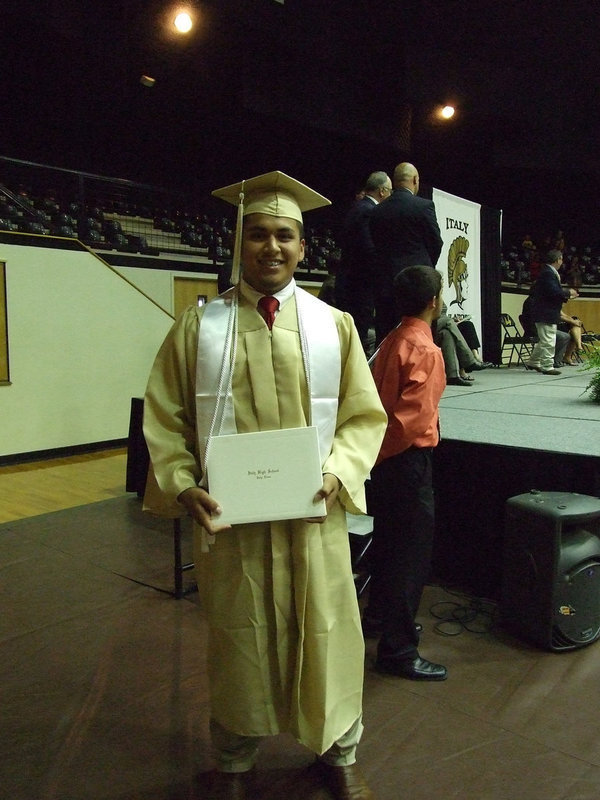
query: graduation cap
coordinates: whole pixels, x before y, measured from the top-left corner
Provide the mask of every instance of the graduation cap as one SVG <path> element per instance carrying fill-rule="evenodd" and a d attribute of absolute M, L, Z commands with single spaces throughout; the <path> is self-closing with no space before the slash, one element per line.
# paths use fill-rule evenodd
<path fill-rule="evenodd" d="M 302 212 L 311 210 L 331 204 L 328 199 L 299 181 L 279 171 L 274 171 L 212 191 L 212 195 L 238 207 L 238 212 L 231 279 L 234 284 L 238 284 L 241 246 L 243 217 L 255 213 L 260 213 L 280 217 L 290 218 L 302 223 Z"/>

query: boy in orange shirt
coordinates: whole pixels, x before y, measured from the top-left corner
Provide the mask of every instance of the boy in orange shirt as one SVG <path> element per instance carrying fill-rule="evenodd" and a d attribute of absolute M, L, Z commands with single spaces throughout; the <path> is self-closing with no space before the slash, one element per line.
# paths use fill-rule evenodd
<path fill-rule="evenodd" d="M 445 667 L 420 658 L 418 649 L 419 639 L 415 618 L 430 567 L 434 530 L 434 507 L 431 458 L 433 449 L 439 442 L 439 418 L 438 405 L 446 384 L 444 364 L 441 350 L 434 344 L 431 327 L 442 311 L 441 274 L 430 266 L 412 266 L 401 271 L 395 278 L 395 296 L 403 322 L 384 339 L 376 358 L 372 374 L 388 418 L 388 426 L 376 464 L 371 475 L 371 496 L 370 511 L 374 517 L 373 546 L 373 575 L 368 606 L 363 621 L 365 636 L 382 634 L 378 646 L 376 666 L 378 671 L 414 680 L 444 680 L 447 675 Z"/>

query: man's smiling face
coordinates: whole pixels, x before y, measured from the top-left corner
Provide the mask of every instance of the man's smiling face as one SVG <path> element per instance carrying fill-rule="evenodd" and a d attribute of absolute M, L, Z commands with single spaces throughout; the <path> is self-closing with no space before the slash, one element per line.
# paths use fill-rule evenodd
<path fill-rule="evenodd" d="M 257 213 L 248 215 L 244 220 L 241 258 L 244 280 L 257 291 L 263 294 L 273 294 L 284 288 L 291 280 L 298 264 L 304 257 L 305 239 L 301 239 L 299 223 L 295 220 L 288 218 Z"/>

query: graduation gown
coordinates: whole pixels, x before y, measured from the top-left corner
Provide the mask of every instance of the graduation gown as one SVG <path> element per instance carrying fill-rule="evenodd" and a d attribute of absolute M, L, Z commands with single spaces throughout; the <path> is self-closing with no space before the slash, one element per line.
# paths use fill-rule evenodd
<path fill-rule="evenodd" d="M 387 421 L 350 316 L 331 308 L 339 335 L 342 367 L 336 429 L 332 448 L 322 470 L 337 475 L 342 484 L 338 501 L 322 525 L 298 520 L 233 526 L 232 530 L 218 534 L 208 553 L 200 551 L 198 531 L 195 536 L 194 556 L 200 593 L 210 626 L 208 657 L 212 716 L 226 729 L 242 735 L 258 736 L 288 731 L 313 751 L 321 754 L 343 735 L 361 714 L 364 659 L 364 645 L 351 567 L 345 512 L 365 512 L 364 482 L 377 456 Z M 197 335 L 204 309 L 192 307 L 179 318 L 165 340 L 152 369 L 145 400 L 144 428 L 157 484 L 150 482 L 145 507 L 159 514 L 176 513 L 176 497 L 202 477 L 196 455 L 195 402 Z M 309 418 L 309 403 L 300 343 L 295 298 L 282 305 L 271 333 L 255 308 L 242 295 L 238 315 L 237 351 L 232 386 L 236 424 L 238 433 L 305 426 Z"/>

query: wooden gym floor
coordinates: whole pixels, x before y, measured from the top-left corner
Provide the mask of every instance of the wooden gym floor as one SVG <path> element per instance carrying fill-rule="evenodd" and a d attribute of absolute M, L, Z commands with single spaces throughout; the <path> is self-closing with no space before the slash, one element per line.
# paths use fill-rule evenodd
<path fill-rule="evenodd" d="M 0 598 L 0 684 L 2 713 L 0 731 L 0 787 L 9 800 L 190 800 L 204 797 L 202 775 L 212 767 L 208 735 L 208 697 L 205 664 L 206 624 L 195 593 L 177 601 L 169 594 L 172 538 L 168 527 L 142 515 L 138 498 L 125 493 L 125 453 L 110 453 L 0 470 Z M 449 680 L 438 684 L 417 683 L 378 675 L 372 670 L 375 642 L 367 642 L 364 707 L 365 731 L 359 752 L 360 763 L 378 800 L 597 800 L 600 796 L 600 644 L 565 653 L 544 652 L 492 625 L 494 606 L 435 587 L 427 587 L 421 609 L 421 655 L 449 667 Z M 286 735 L 266 740 L 261 747 L 254 798 L 297 800 L 326 800 L 328 794 L 313 782 L 310 754 Z M 450 611 L 464 622 L 439 622 Z"/>
<path fill-rule="evenodd" d="M 125 494 L 124 480 L 126 465 L 126 449 L 118 449 L 57 459 L 0 467 L 0 523 L 6 522 L 87 504 Z"/>

